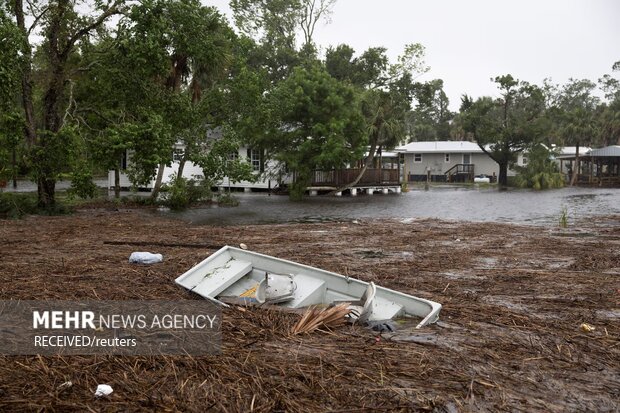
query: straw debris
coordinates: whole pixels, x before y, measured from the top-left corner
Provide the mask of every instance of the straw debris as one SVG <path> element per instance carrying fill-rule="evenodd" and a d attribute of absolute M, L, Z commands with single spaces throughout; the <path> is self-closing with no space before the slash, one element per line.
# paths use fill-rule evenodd
<path fill-rule="evenodd" d="M 301 318 L 293 327 L 291 331 L 293 335 L 309 333 L 321 328 L 334 329 L 346 323 L 346 317 L 350 312 L 349 303 L 341 303 L 327 308 L 314 306 L 307 309 L 303 314 Z"/>
<path fill-rule="evenodd" d="M 156 215 L 155 211 L 90 209 L 71 216 L 27 218 L 21 221 L 0 221 L 0 299 L 122 300 L 129 299 L 202 300 L 174 283 L 174 279 L 216 250 L 193 245 L 248 245 L 255 251 L 306 264 L 442 303 L 439 323 L 419 329 L 398 322 L 396 333 L 377 333 L 361 326 L 341 326 L 326 334 L 291 334 L 301 315 L 268 308 L 233 306 L 223 311 L 221 354 L 196 357 L 108 356 L 0 356 L 0 411 L 118 411 L 251 412 L 383 411 L 398 412 L 423 411 L 447 412 L 464 411 L 617 411 L 619 396 L 620 325 L 618 321 L 620 262 L 620 216 L 574 220 L 568 229 L 488 223 L 449 222 L 433 220 L 344 222 L 224 227 L 192 226 Z M 166 256 L 163 263 L 147 266 L 130 265 L 127 259 L 136 246 L 103 244 L 107 241 L 160 244 L 152 251 Z M 92 397 L 98 384 L 108 383 L 115 391 L 105 398 Z M 578 328 L 585 320 L 597 329 L 586 334 Z"/>

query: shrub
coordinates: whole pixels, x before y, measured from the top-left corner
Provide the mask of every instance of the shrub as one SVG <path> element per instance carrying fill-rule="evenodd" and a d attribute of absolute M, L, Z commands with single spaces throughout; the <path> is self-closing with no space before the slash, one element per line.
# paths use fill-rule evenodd
<path fill-rule="evenodd" d="M 172 209 L 177 210 L 184 209 L 194 204 L 211 198 L 211 193 L 210 186 L 207 181 L 203 180 L 188 179 L 183 177 L 179 178 L 173 175 L 171 184 L 166 184 L 162 186 L 162 192 L 161 199 L 162 203 Z"/>

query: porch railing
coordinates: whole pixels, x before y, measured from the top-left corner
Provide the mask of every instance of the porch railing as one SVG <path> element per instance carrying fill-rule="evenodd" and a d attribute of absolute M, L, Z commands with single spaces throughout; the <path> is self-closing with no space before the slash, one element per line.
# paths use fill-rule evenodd
<path fill-rule="evenodd" d="M 361 171 L 361 169 L 339 169 L 337 170 L 315 170 L 313 175 L 312 186 L 340 187 L 349 184 L 355 180 Z M 400 185 L 399 169 L 373 169 L 367 168 L 361 179 L 355 186 L 382 185 Z"/>
<path fill-rule="evenodd" d="M 473 180 L 474 176 L 474 164 L 456 164 L 445 172 L 447 182 L 453 181 L 455 177 L 467 177 L 467 180 Z"/>

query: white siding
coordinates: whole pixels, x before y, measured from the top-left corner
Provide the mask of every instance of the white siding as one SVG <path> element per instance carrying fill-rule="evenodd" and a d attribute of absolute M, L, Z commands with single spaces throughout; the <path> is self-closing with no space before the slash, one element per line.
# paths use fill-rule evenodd
<path fill-rule="evenodd" d="M 237 188 L 250 188 L 265 189 L 277 187 L 280 179 L 286 183 L 290 183 L 292 179 L 288 176 L 281 177 L 276 174 L 279 169 L 277 162 L 268 160 L 265 164 L 265 171 L 257 182 L 242 181 L 240 182 L 230 183 L 227 177 L 214 184 L 215 186 Z M 184 164 L 183 176 L 188 179 L 204 179 L 202 168 L 189 161 Z M 170 183 L 172 176 L 178 172 L 179 162 L 175 162 L 165 168 L 162 183 Z M 120 180 L 120 186 L 124 188 L 130 188 L 132 185 L 125 171 L 121 171 Z M 108 181 L 110 189 L 114 187 L 114 171 L 110 170 L 108 176 Z M 239 149 L 238 154 L 240 159 L 247 159 L 247 148 L 243 147 Z M 155 179 L 153 179 L 147 186 L 140 189 L 151 189 L 154 185 Z M 259 171 L 254 173 L 258 175 Z M 129 156 L 128 162 L 131 161 Z"/>

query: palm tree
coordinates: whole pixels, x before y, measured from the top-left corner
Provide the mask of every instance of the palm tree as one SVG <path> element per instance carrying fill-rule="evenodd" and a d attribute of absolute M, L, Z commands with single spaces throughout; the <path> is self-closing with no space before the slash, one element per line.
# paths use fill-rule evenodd
<path fill-rule="evenodd" d="M 570 183 L 571 186 L 575 185 L 578 177 L 580 160 L 579 159 L 579 155 L 580 144 L 590 142 L 596 128 L 596 123 L 591 111 L 579 107 L 566 114 L 565 124 L 561 131 L 561 135 L 563 138 L 565 144 L 572 144 L 576 146 L 575 162 Z"/>
<path fill-rule="evenodd" d="M 353 181 L 345 186 L 334 191 L 339 192 L 351 188 L 357 184 L 373 161 L 376 153 L 384 148 L 392 148 L 398 145 L 403 139 L 405 135 L 405 120 L 404 122 L 405 111 L 396 98 L 388 92 L 375 89 L 371 89 L 364 92 L 362 100 L 362 112 L 366 120 L 366 129 L 369 140 L 369 150 L 359 174 Z"/>

